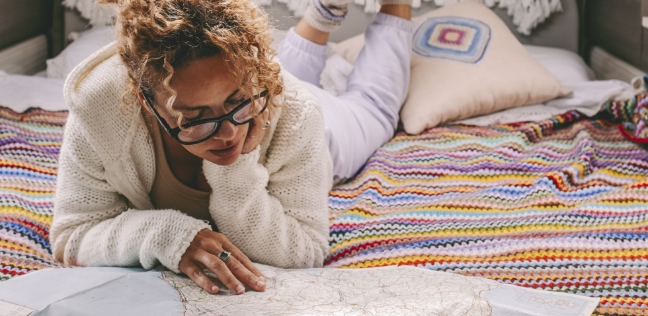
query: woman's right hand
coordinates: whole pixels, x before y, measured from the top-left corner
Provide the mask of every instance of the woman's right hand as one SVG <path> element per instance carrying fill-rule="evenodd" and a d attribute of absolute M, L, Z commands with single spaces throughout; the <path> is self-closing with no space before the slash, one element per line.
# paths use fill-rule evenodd
<path fill-rule="evenodd" d="M 216 294 L 220 289 L 203 273 L 203 269 L 207 269 L 214 273 L 223 284 L 234 294 L 243 294 L 245 290 L 244 284 L 257 291 L 265 291 L 266 278 L 243 253 L 230 242 L 223 234 L 207 229 L 203 229 L 197 234 L 184 254 L 183 254 L 179 263 L 179 270 L 185 274 L 199 286 L 209 293 Z M 230 252 L 231 256 L 227 263 L 223 262 L 218 256 L 224 250 Z"/>

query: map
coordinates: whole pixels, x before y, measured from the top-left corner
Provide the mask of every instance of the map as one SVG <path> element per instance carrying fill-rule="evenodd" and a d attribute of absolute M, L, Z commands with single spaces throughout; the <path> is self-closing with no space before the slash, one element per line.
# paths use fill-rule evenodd
<path fill-rule="evenodd" d="M 287 270 L 261 265 L 256 265 L 268 279 L 266 290 L 262 292 L 255 292 L 249 289 L 242 295 L 233 295 L 209 272 L 205 271 L 222 290 L 219 294 L 213 295 L 206 292 L 196 285 L 188 278 L 169 271 L 162 272 L 164 279 L 179 291 L 186 315 L 418 315 L 474 316 L 479 315 L 507 316 L 528 315 L 559 315 L 570 316 L 591 315 L 598 304 L 599 299 L 568 294 L 529 289 L 495 282 L 491 280 L 406 266 L 359 269 L 319 269 Z"/>

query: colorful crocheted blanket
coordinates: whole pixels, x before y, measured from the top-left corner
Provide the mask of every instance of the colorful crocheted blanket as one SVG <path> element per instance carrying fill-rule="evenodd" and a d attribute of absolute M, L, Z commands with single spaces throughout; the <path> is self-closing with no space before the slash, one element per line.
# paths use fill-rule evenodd
<path fill-rule="evenodd" d="M 331 222 L 330 253 L 326 261 L 328 267 L 359 268 L 392 265 L 413 265 L 431 269 L 487 278 L 515 285 L 601 297 L 598 314 L 648 314 L 648 152 L 625 139 L 615 125 L 604 119 L 582 119 L 578 113 L 571 112 L 543 122 L 485 127 L 453 125 L 431 129 L 418 136 L 408 136 L 402 133 L 378 150 L 355 179 L 334 189 L 330 196 Z"/>
<path fill-rule="evenodd" d="M 635 142 L 643 144 L 648 144 L 648 93 L 642 93 L 628 100 L 616 101 L 608 101 L 605 107 L 606 111 L 612 114 L 622 124 L 619 124 L 619 131 L 627 138 Z M 643 80 L 648 81 L 648 76 L 645 76 Z M 648 88 L 648 83 L 646 85 Z"/>
<path fill-rule="evenodd" d="M 63 133 L 63 126 L 67 117 L 66 112 L 49 112 L 41 110 L 33 110 L 23 113 L 17 113 L 0 106 L 0 279 L 3 280 L 35 270 L 47 267 L 58 266 L 51 255 L 48 231 L 51 223 L 57 168 L 57 161 Z"/>
<path fill-rule="evenodd" d="M 398 135 L 375 154 L 355 179 L 334 189 L 330 196 L 331 222 L 330 253 L 326 260 L 328 267 L 357 268 L 400 264 L 483 277 L 516 285 L 602 297 L 597 314 L 617 315 L 645 314 L 648 305 L 648 152 L 623 137 L 617 129 L 618 125 L 605 118 L 588 119 L 572 112 L 542 122 L 482 127 L 455 125 L 435 128 L 417 136 Z M 0 226 L 1 278 L 5 279 L 46 267 L 58 266 L 49 252 L 48 229 L 51 219 L 57 159 L 66 114 L 35 110 L 21 115 L 0 107 Z"/>

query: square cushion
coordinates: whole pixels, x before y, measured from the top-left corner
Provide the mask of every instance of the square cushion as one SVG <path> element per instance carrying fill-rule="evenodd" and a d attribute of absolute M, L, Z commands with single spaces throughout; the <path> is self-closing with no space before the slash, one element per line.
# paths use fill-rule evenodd
<path fill-rule="evenodd" d="M 523 105 L 540 103 L 569 94 L 571 90 L 562 86 L 554 76 L 534 59 L 515 37 L 501 19 L 487 7 L 482 4 L 474 2 L 463 2 L 435 10 L 413 19 L 416 29 L 413 39 L 410 90 L 400 114 L 406 133 L 416 134 L 442 123 L 494 112 L 505 109 Z M 337 44 L 333 49 L 353 64 L 364 45 L 363 34 Z"/>

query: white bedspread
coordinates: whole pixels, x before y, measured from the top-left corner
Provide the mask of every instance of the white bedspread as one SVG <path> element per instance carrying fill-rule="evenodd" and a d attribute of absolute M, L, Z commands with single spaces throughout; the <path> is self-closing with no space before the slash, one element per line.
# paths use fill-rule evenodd
<path fill-rule="evenodd" d="M 606 81 L 591 81 L 585 82 L 563 83 L 564 86 L 571 88 L 574 92 L 570 96 L 553 100 L 543 104 L 527 105 L 481 116 L 462 120 L 455 122 L 470 125 L 485 126 L 495 124 L 504 124 L 525 121 L 540 121 L 572 110 L 576 110 L 588 116 L 593 116 L 601 110 L 606 101 L 618 95 L 631 87 L 628 83 L 616 80 L 610 80 Z"/>
<path fill-rule="evenodd" d="M 0 71 L 0 106 L 6 106 L 17 112 L 22 112 L 31 107 L 36 107 L 52 111 L 67 110 L 67 106 L 63 96 L 63 91 L 64 79 L 46 78 L 38 76 L 13 75 Z"/>

